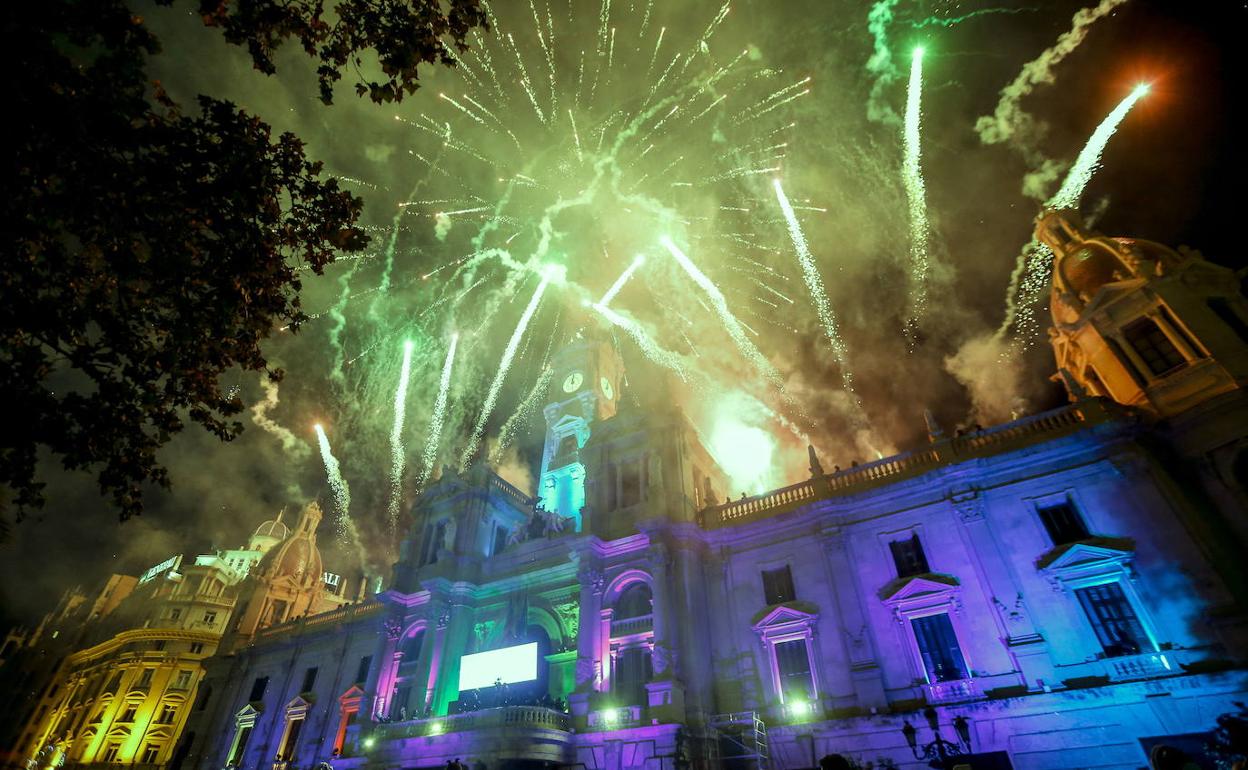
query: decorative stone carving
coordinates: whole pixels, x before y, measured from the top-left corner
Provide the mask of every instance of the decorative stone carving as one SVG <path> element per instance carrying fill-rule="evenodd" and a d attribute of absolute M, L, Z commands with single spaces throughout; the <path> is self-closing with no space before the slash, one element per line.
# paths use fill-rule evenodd
<path fill-rule="evenodd" d="M 449 608 L 444 608 L 439 614 L 437 621 L 437 629 L 446 629 L 449 624 L 451 616 L 451 612 Z"/>
<path fill-rule="evenodd" d="M 951 504 L 954 508 L 963 524 L 967 524 L 984 519 L 986 507 L 983 497 L 977 490 L 968 489 L 960 491 L 954 491 L 950 493 L 949 498 Z"/>
<path fill-rule="evenodd" d="M 496 623 L 494 620 L 487 620 L 474 624 L 473 632 L 476 643 L 476 649 L 479 651 L 485 649 L 489 641 Z"/>
<path fill-rule="evenodd" d="M 580 571 L 578 578 L 583 586 L 589 586 L 593 594 L 600 596 L 605 592 L 606 583 L 604 573 L 600 570 L 590 567 Z"/>
<path fill-rule="evenodd" d="M 401 619 L 397 617 L 388 617 L 384 622 L 384 628 L 387 638 L 391 640 L 398 639 L 401 634 L 403 625 Z"/>
<path fill-rule="evenodd" d="M 567 601 L 553 606 L 560 620 L 562 626 L 568 638 L 573 639 L 577 638 L 579 631 L 579 624 L 580 610 L 579 601 L 572 599 Z"/>

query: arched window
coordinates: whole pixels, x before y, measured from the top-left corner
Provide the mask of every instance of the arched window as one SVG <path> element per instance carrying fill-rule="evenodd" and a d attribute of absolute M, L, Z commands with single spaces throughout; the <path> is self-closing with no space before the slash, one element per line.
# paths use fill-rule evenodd
<path fill-rule="evenodd" d="M 652 593 L 648 584 L 639 581 L 633 583 L 626 587 L 617 600 L 614 615 L 614 619 L 623 619 L 639 617 L 650 614 L 652 610 Z"/>

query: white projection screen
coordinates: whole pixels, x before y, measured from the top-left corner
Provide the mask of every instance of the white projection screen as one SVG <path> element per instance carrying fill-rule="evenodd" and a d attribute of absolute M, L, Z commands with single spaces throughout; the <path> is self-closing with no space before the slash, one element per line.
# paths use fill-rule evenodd
<path fill-rule="evenodd" d="M 504 683 L 511 684 L 530 681 L 537 678 L 538 646 L 535 642 L 463 656 L 461 660 L 459 682 L 459 690 L 463 691 L 492 686 L 500 679 Z"/>

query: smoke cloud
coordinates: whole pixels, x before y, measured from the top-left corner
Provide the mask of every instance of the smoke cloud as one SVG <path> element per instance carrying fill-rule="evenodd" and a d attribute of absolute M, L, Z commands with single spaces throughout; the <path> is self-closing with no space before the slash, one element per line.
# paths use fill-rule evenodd
<path fill-rule="evenodd" d="M 1045 200 L 1067 164 L 1048 158 L 1041 147 L 1048 129 L 1046 123 L 1022 109 L 1020 102 L 1040 85 L 1051 85 L 1056 81 L 1054 69 L 1084 41 L 1094 23 L 1128 1 L 1126 0 L 1102 0 L 1096 6 L 1084 8 L 1074 14 L 1071 28 L 1060 36 L 1054 44 L 1024 66 L 1015 79 L 1000 92 L 1000 98 L 992 115 L 980 117 L 976 122 L 975 129 L 984 144 L 1007 144 L 1020 153 L 1030 168 L 1023 181 L 1022 191 L 1025 196 L 1038 200 Z"/>

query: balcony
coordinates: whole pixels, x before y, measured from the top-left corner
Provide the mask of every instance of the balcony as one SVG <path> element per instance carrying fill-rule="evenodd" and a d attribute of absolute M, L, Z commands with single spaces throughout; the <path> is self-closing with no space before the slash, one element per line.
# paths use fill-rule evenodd
<path fill-rule="evenodd" d="M 817 501 L 861 492 L 927 473 L 938 468 L 978 458 L 1021 449 L 1117 419 L 1112 406 L 1096 399 L 1090 399 L 1065 407 L 951 438 L 896 455 L 830 473 L 764 494 L 709 507 L 699 513 L 699 520 L 706 528 L 716 528 L 774 516 L 798 509 Z"/>
<path fill-rule="evenodd" d="M 571 732 L 571 716 L 566 713 L 538 706 L 509 706 L 481 710 L 468 713 L 376 725 L 374 733 L 377 739 L 382 740 L 436 736 L 442 734 L 496 728 L 513 728 L 551 730 L 563 732 Z"/>
<path fill-rule="evenodd" d="M 1104 661 L 1106 674 L 1114 681 L 1125 681 L 1161 677 L 1183 673 L 1172 652 L 1149 652 L 1135 655 L 1108 658 Z"/>
<path fill-rule="evenodd" d="M 653 614 L 648 614 L 640 616 L 611 621 L 611 638 L 617 638 L 630 636 L 651 631 L 653 627 Z"/>
<path fill-rule="evenodd" d="M 941 704 L 971 700 L 979 697 L 978 688 L 973 679 L 962 679 L 942 682 L 938 682 L 922 685 L 928 704 Z"/>

